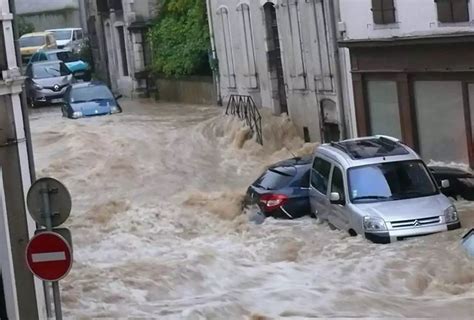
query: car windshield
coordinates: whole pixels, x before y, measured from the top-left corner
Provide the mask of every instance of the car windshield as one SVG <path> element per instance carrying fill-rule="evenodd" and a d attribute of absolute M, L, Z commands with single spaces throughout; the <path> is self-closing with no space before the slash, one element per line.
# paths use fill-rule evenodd
<path fill-rule="evenodd" d="M 76 61 L 79 59 L 71 52 L 67 51 L 62 51 L 64 52 L 59 52 L 49 53 L 48 56 L 48 60 L 60 60 L 66 63 Z"/>
<path fill-rule="evenodd" d="M 350 196 L 352 203 L 361 203 L 396 200 L 415 198 L 437 194 L 438 192 L 436 187 L 424 164 L 420 161 L 404 161 L 398 162 L 382 163 L 359 167 L 355 167 L 348 170 L 348 175 Z"/>
<path fill-rule="evenodd" d="M 50 31 L 53 33 L 56 40 L 68 40 L 72 38 L 72 30 L 57 30 L 55 31 Z"/>
<path fill-rule="evenodd" d="M 108 87 L 102 85 L 97 86 L 91 86 L 75 88 L 72 89 L 70 95 L 70 102 L 75 103 L 91 101 L 108 100 L 113 100 L 114 98 Z"/>
<path fill-rule="evenodd" d="M 69 75 L 70 73 L 69 69 L 62 63 L 50 63 L 46 64 L 34 64 L 33 67 L 33 78 L 37 79 L 57 77 Z"/>
<path fill-rule="evenodd" d="M 20 47 L 36 47 L 41 46 L 45 44 L 45 37 L 43 36 L 29 36 L 27 37 L 23 37 L 19 39 Z"/>

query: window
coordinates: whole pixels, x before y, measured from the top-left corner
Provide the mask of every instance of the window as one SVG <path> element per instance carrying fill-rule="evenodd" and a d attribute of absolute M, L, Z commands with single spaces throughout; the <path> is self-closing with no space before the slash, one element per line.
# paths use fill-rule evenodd
<path fill-rule="evenodd" d="M 264 188 L 267 190 L 275 190 L 283 188 L 288 186 L 291 181 L 296 173 L 296 169 L 293 167 L 279 167 L 277 168 L 271 168 L 267 170 L 261 175 L 259 179 L 256 180 L 254 184 L 255 186 Z"/>
<path fill-rule="evenodd" d="M 435 0 L 437 5 L 438 19 L 441 22 L 445 23 L 464 22 L 469 21 L 469 13 L 468 0 Z"/>
<path fill-rule="evenodd" d="M 395 23 L 395 9 L 393 0 L 372 0 L 372 5 L 373 19 L 375 24 L 388 24 Z"/>
<path fill-rule="evenodd" d="M 227 86 L 230 88 L 235 88 L 236 86 L 235 74 L 234 57 L 232 43 L 232 37 L 230 29 L 230 24 L 228 14 L 228 10 L 225 8 L 220 8 L 217 13 L 220 17 L 219 21 L 221 25 L 220 28 L 222 31 L 220 34 L 222 37 L 223 52 L 225 57 L 225 64 L 224 68 L 220 68 L 223 77 L 228 79 Z"/>
<path fill-rule="evenodd" d="M 248 88 L 256 88 L 259 86 L 257 84 L 256 67 L 255 55 L 253 39 L 253 33 L 250 14 L 250 9 L 248 4 L 241 4 L 236 10 L 241 11 L 242 25 L 243 32 L 241 34 L 241 38 L 242 46 L 245 50 L 245 55 L 244 55 L 246 66 L 246 71 L 245 77 L 248 81 Z"/>
<path fill-rule="evenodd" d="M 36 79 L 48 78 L 57 77 L 68 75 L 71 73 L 69 69 L 63 64 L 65 63 L 48 63 L 50 64 L 45 64 L 33 65 L 33 77 Z"/>
<path fill-rule="evenodd" d="M 341 199 L 343 202 L 345 198 L 344 193 L 344 184 L 342 171 L 337 167 L 334 167 L 333 172 L 331 186 L 331 192 L 336 192 L 340 194 L 341 195 Z"/>
<path fill-rule="evenodd" d="M 329 177 L 331 166 L 329 162 L 320 158 L 315 158 L 313 165 L 311 177 L 311 185 L 317 190 L 322 193 L 326 195 L 327 193 Z"/>
<path fill-rule="evenodd" d="M 123 76 L 127 76 L 129 75 L 127 57 L 125 41 L 124 27 L 119 25 L 116 29 L 118 34 L 120 49 L 121 66 L 122 74 Z"/>
<path fill-rule="evenodd" d="M 301 32 L 301 15 L 297 0 L 286 0 L 287 9 L 286 14 L 286 18 L 282 19 L 283 28 L 288 28 L 289 33 L 289 37 L 283 37 L 289 39 L 288 47 L 291 51 L 290 58 L 288 62 L 288 66 L 293 90 L 294 89 L 306 89 L 306 74 L 304 62 Z"/>
<path fill-rule="evenodd" d="M 76 30 L 75 33 L 75 40 L 82 40 L 83 36 L 82 34 L 82 30 Z"/>
<path fill-rule="evenodd" d="M 371 130 L 371 134 L 378 134 L 387 135 L 399 138 L 402 138 L 397 85 L 396 81 L 367 81 L 367 90 L 369 113 L 369 117 Z"/>

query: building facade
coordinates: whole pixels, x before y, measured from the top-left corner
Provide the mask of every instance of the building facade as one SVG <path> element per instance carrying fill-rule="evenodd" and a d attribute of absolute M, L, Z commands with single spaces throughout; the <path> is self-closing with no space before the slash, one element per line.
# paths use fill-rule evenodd
<path fill-rule="evenodd" d="M 332 9 L 330 0 L 208 0 L 208 11 L 211 34 L 218 63 L 219 75 L 218 85 L 224 104 L 234 94 L 251 96 L 258 106 L 269 108 L 276 114 L 287 113 L 299 129 L 301 134 L 307 141 L 337 140 L 342 136 L 346 121 L 342 107 L 345 101 L 350 96 L 341 94 L 348 89 L 343 85 L 348 84 L 338 76 L 335 54 L 336 49 L 333 17 L 338 15 L 337 3 Z M 349 127 L 348 136 L 352 133 Z"/>
<path fill-rule="evenodd" d="M 17 13 L 27 21 L 33 24 L 35 28 L 35 31 L 43 31 L 48 29 L 61 28 L 81 27 L 86 30 L 85 19 L 84 0 L 54 0 L 42 1 L 20 0 L 15 0 L 16 9 Z"/>
<path fill-rule="evenodd" d="M 416 149 L 426 161 L 455 162 L 474 166 L 473 134 L 474 122 L 474 22 L 474 7 L 472 1 L 464 0 L 340 0 L 341 20 L 338 27 L 342 39 L 339 44 L 347 49 L 347 55 L 350 59 L 350 70 L 354 99 L 353 110 L 359 135 L 376 134 L 387 134 L 401 138 L 408 144 Z"/>
<path fill-rule="evenodd" d="M 96 73 L 104 80 L 110 83 L 113 90 L 127 96 L 134 96 L 146 90 L 147 80 L 146 66 L 150 63 L 150 47 L 145 35 L 151 20 L 158 14 L 158 0 L 88 0 L 86 7 L 88 18 L 88 25 Z"/>

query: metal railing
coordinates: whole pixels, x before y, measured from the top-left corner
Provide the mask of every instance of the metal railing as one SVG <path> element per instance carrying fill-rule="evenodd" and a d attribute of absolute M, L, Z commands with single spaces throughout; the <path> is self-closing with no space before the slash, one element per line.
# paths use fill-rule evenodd
<path fill-rule="evenodd" d="M 255 136 L 258 143 L 263 145 L 263 139 L 261 121 L 262 118 L 254 101 L 251 96 L 243 95 L 231 95 L 227 105 L 225 114 L 230 115 L 237 116 L 241 120 L 245 121 Z"/>

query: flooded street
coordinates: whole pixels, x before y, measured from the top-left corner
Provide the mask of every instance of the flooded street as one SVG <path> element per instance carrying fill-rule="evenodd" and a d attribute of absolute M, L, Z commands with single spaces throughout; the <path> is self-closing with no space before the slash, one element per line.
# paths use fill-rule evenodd
<path fill-rule="evenodd" d="M 241 202 L 246 188 L 269 163 L 298 154 L 311 152 L 314 146 L 303 143 L 287 118 L 265 117 L 264 122 L 264 147 L 246 139 L 248 132 L 238 121 L 222 115 L 222 108 L 124 101 L 124 114 L 76 120 L 62 119 L 59 108 L 46 108 L 33 111 L 30 117 L 38 177 L 51 176 L 61 180 L 69 189 L 73 198 L 73 211 L 67 223 L 73 234 L 75 264 L 69 276 L 62 282 L 63 306 L 68 317 L 89 319 L 97 317 L 171 319 L 256 319 L 330 317 L 401 317 L 470 318 L 474 313 L 474 261 L 466 255 L 459 243 L 461 236 L 474 225 L 474 205 L 463 202 L 457 202 L 463 229 L 386 245 L 372 244 L 358 236 L 354 238 L 309 218 L 293 221 L 277 221 L 269 218 L 261 225 L 252 224 L 241 210 Z"/>

